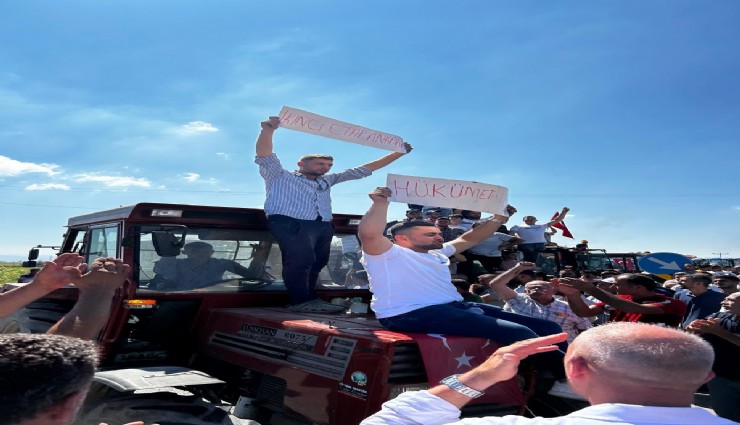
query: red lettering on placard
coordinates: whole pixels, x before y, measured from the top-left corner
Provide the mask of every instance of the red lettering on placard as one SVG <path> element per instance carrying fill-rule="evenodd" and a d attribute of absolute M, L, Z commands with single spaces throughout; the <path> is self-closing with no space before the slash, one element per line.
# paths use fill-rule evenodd
<path fill-rule="evenodd" d="M 432 185 L 432 196 L 435 197 L 438 195 L 443 198 L 445 197 L 441 190 L 446 187 L 446 185 L 442 185 L 438 187 L 436 183 Z"/>
<path fill-rule="evenodd" d="M 420 182 L 416 181 L 414 187 L 415 195 L 418 197 L 425 197 L 429 196 L 429 190 L 428 186 L 426 182 Z M 422 183 L 424 186 L 425 193 L 422 195 L 420 194 L 419 187 Z"/>
<path fill-rule="evenodd" d="M 395 195 L 402 191 L 408 196 L 410 196 L 409 191 L 409 181 L 405 181 L 405 186 L 401 187 L 398 186 L 398 182 L 397 180 L 393 180 L 393 187 L 391 191 Z"/>
<path fill-rule="evenodd" d="M 450 197 L 454 198 L 458 198 L 462 197 L 464 188 L 465 187 L 460 185 L 460 188 L 458 193 L 456 197 L 453 192 L 455 190 L 455 186 L 458 186 L 458 184 L 453 184 L 450 188 Z"/>
<path fill-rule="evenodd" d="M 343 127 L 336 124 L 331 124 L 328 130 L 331 133 L 337 135 L 341 135 L 341 130 L 338 130 L 342 128 Z"/>
<path fill-rule="evenodd" d="M 308 122 L 308 128 L 314 131 L 322 131 L 323 128 L 325 124 L 325 122 L 316 120 L 314 119 L 310 119 Z M 318 123 L 320 124 L 317 129 L 311 126 L 311 123 Z"/>
<path fill-rule="evenodd" d="M 476 198 L 477 197 L 479 192 L 480 192 L 480 189 L 473 189 L 472 187 L 468 186 L 466 186 L 464 192 L 464 196 L 468 196 L 469 193 L 472 198 Z"/>

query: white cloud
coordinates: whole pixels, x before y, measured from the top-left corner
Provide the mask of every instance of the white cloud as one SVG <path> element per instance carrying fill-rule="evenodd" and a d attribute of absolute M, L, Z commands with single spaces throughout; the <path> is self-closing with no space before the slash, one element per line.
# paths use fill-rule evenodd
<path fill-rule="evenodd" d="M 735 205 L 731 206 L 732 209 L 738 211 L 740 211 L 740 205 Z"/>
<path fill-rule="evenodd" d="M 191 182 L 195 182 L 199 180 L 200 179 L 200 175 L 196 173 L 185 173 L 183 177 L 186 181 Z"/>
<path fill-rule="evenodd" d="M 61 172 L 56 170 L 60 167 L 55 164 L 42 163 L 38 164 L 34 163 L 18 161 L 5 156 L 0 155 L 0 176 L 15 176 L 28 173 L 43 173 L 49 175 L 55 175 Z"/>
<path fill-rule="evenodd" d="M 192 135 L 206 133 L 214 133 L 220 131 L 212 124 L 207 122 L 201 121 L 192 121 L 188 123 L 183 125 L 176 129 L 175 133 L 182 135 Z"/>
<path fill-rule="evenodd" d="M 31 191 L 46 190 L 71 190 L 70 186 L 65 184 L 51 183 L 44 184 L 31 184 L 24 189 Z"/>
<path fill-rule="evenodd" d="M 217 152 L 216 155 L 226 160 L 230 159 L 230 154 L 225 153 L 221 152 Z"/>
<path fill-rule="evenodd" d="M 110 176 L 95 174 L 79 174 L 74 177 L 75 181 L 80 182 L 88 182 L 101 183 L 107 187 L 150 187 L 151 183 L 145 178 L 137 178 L 125 176 Z"/>

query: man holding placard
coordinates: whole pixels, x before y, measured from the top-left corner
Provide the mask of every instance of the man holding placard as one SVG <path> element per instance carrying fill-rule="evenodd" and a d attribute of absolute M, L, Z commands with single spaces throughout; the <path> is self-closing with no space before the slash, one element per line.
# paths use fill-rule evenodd
<path fill-rule="evenodd" d="M 273 133 L 281 125 L 280 117 L 271 117 L 260 124 L 262 128 L 256 143 L 256 159 L 261 175 L 265 180 L 267 194 L 264 209 L 268 219 L 268 227 L 279 243 L 282 255 L 284 281 L 289 293 L 292 312 L 338 313 L 345 310 L 344 306 L 333 305 L 318 299 L 315 288 L 320 271 L 328 262 L 333 230 L 330 192 L 332 185 L 369 176 L 372 172 L 384 167 L 412 150 L 411 144 L 405 143 L 406 152 L 394 152 L 364 165 L 337 173 L 327 174 L 333 165 L 333 157 L 319 154 L 305 155 L 298 162 L 299 169 L 292 172 L 284 169 L 273 151 Z"/>
<path fill-rule="evenodd" d="M 361 260 L 369 276 L 370 289 L 373 294 L 371 306 L 381 324 L 387 328 L 395 331 L 470 336 L 487 338 L 506 345 L 525 339 L 563 332 L 556 322 L 505 312 L 499 308 L 485 304 L 466 303 L 451 282 L 448 257 L 480 243 L 495 233 L 508 217 L 496 214 L 482 224 L 445 244 L 439 229 L 432 224 L 424 221 L 411 221 L 398 224 L 390 228 L 393 242 L 383 235 L 392 190 L 381 186 L 368 194 L 374 202 L 359 224 L 358 234 L 362 243 L 363 256 Z M 551 371 L 557 380 L 565 377 L 561 362 L 562 355 L 541 355 L 543 369 Z"/>

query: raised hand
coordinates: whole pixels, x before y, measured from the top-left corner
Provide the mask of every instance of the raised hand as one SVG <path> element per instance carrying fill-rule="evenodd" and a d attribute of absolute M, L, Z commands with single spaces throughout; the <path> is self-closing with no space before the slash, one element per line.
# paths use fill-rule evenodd
<path fill-rule="evenodd" d="M 280 118 L 276 116 L 271 116 L 266 120 L 261 122 L 261 127 L 263 130 L 272 131 L 276 130 L 280 125 Z"/>
<path fill-rule="evenodd" d="M 88 268 L 87 272 L 74 280 L 73 282 L 75 286 L 83 290 L 95 289 L 104 290 L 114 290 L 118 288 L 129 278 L 130 266 L 122 262 L 122 260 L 109 257 L 107 258 L 96 258 Z"/>
<path fill-rule="evenodd" d="M 389 202 L 388 199 L 392 194 L 391 190 L 386 187 L 378 187 L 372 191 L 368 195 L 373 202 Z"/>
<path fill-rule="evenodd" d="M 72 282 L 82 276 L 82 272 L 86 265 L 82 262 L 85 258 L 75 253 L 62 253 L 53 261 L 44 262 L 44 267 L 38 273 L 31 284 L 50 292 L 56 289 L 61 288 Z"/>

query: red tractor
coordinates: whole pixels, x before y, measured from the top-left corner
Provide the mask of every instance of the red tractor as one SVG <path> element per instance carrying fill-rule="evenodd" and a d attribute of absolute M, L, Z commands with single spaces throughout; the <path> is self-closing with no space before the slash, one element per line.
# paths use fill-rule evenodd
<path fill-rule="evenodd" d="M 355 424 L 380 409 L 382 403 L 406 391 L 428 388 L 447 375 L 464 372 L 480 363 L 497 348 L 496 342 L 476 338 L 405 334 L 385 330 L 371 313 L 363 312 L 370 299 L 366 274 L 359 262 L 360 245 L 355 233 L 360 216 L 337 214 L 332 222 L 336 228 L 329 264 L 320 275 L 319 297 L 334 303 L 346 304 L 352 313 L 333 315 L 289 312 L 285 307 L 289 299 L 281 275 L 281 252 L 267 228 L 263 210 L 255 209 L 145 203 L 70 218 L 60 252 L 77 252 L 89 261 L 97 257 L 119 257 L 132 267 L 132 278 L 113 298 L 110 317 L 99 337 L 103 361 L 79 423 L 139 420 L 175 423 L 245 423 L 237 417 L 255 419 L 263 424 Z M 582 406 L 570 401 L 535 394 L 537 381 L 533 372 L 523 372 L 515 379 L 499 384 L 464 409 L 463 416 L 526 414 L 528 405 L 544 415 L 561 415 Z M 0 331 L 44 332 L 73 306 L 77 289 L 70 285 L 53 293 L 0 322 Z M 231 269 L 216 276 L 210 271 L 185 284 L 170 273 L 189 261 L 182 249 L 193 242 L 210 245 L 212 258 L 231 263 Z"/>

